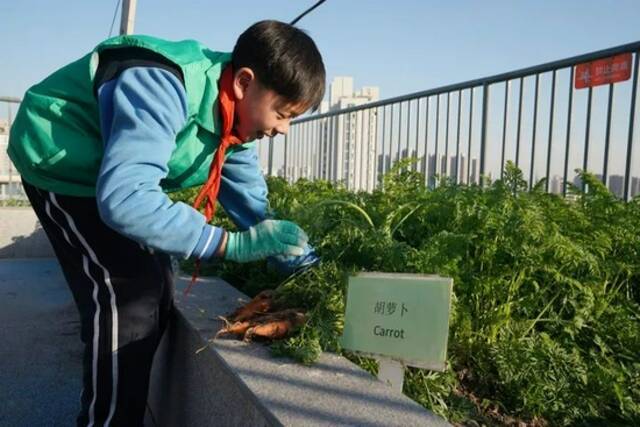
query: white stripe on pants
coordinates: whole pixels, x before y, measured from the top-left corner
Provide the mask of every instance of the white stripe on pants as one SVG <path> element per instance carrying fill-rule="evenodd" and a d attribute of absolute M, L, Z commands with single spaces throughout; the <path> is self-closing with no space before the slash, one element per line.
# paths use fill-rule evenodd
<path fill-rule="evenodd" d="M 61 211 L 64 215 L 70 228 L 88 254 L 92 262 L 102 270 L 104 275 L 104 281 L 109 292 L 110 298 L 111 320 L 112 329 L 111 334 L 112 389 L 111 402 L 108 416 L 104 425 L 108 426 L 115 412 L 117 397 L 118 373 L 118 314 L 115 293 L 112 286 L 109 272 L 98 260 L 94 252 L 85 239 L 78 230 L 73 219 L 59 204 L 54 193 L 49 192 L 50 199 L 53 205 Z M 93 357 L 92 387 L 93 397 L 89 412 L 89 427 L 94 425 L 95 404 L 97 399 L 98 344 L 99 342 L 99 317 L 101 312 L 101 308 L 98 299 L 98 283 L 91 275 L 89 269 L 89 258 L 83 253 L 83 270 L 92 282 L 94 286 L 92 295 L 96 308 L 94 316 Z M 68 240 L 65 229 L 61 227 L 63 233 Z"/>

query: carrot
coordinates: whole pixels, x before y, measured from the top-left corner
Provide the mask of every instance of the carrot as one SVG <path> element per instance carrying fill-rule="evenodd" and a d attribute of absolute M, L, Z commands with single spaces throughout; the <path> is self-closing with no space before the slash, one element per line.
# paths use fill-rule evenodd
<path fill-rule="evenodd" d="M 230 320 L 238 322 L 247 320 L 253 317 L 254 315 L 268 312 L 273 306 L 273 290 L 266 290 L 261 292 L 248 303 L 236 309 L 229 317 Z"/>
<path fill-rule="evenodd" d="M 226 335 L 240 335 L 244 336 L 244 335 L 247 330 L 252 324 L 248 321 L 241 321 L 232 323 L 228 321 L 225 318 L 221 317 L 226 323 L 225 327 L 218 331 L 215 336 L 214 339 L 218 338 L 219 336 Z"/>
<path fill-rule="evenodd" d="M 263 317 L 256 325 L 247 329 L 244 335 L 244 340 L 249 341 L 255 338 L 258 338 L 271 340 L 284 338 L 296 327 L 304 323 L 307 317 L 304 314 L 294 309 L 289 309 L 281 312 L 273 313 Z"/>
<path fill-rule="evenodd" d="M 291 323 L 287 320 L 278 320 L 269 322 L 252 327 L 247 330 L 244 336 L 244 341 L 250 341 L 255 338 L 272 339 L 277 339 L 285 337 L 292 327 Z"/>
<path fill-rule="evenodd" d="M 304 319 L 304 312 L 297 308 L 290 308 L 278 311 L 261 314 L 254 316 L 251 320 L 252 323 L 257 324 L 267 323 L 272 322 L 278 320 L 291 320 L 296 325 L 303 323 Z"/>

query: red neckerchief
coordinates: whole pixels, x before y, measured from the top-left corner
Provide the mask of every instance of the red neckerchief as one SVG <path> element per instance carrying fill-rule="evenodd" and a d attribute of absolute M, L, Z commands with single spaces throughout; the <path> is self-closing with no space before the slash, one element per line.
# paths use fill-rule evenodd
<path fill-rule="evenodd" d="M 225 152 L 232 145 L 239 144 L 242 142 L 233 132 L 235 104 L 235 97 L 233 91 L 233 70 L 231 65 L 228 65 L 222 73 L 219 83 L 219 91 L 218 104 L 222 127 L 222 131 L 219 145 L 210 166 L 209 175 L 205 184 L 201 187 L 200 191 L 193 204 L 193 208 L 197 210 L 205 202 L 205 214 L 206 222 L 209 223 L 215 214 L 217 197 L 219 192 L 222 168 L 225 158 Z M 191 282 L 185 291 L 185 295 L 189 293 L 199 274 L 200 261 L 198 258 L 195 263 L 195 268 Z"/>

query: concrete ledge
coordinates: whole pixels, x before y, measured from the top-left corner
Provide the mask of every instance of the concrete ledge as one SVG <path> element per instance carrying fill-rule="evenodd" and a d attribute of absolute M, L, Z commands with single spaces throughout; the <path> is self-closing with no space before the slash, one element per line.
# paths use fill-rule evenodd
<path fill-rule="evenodd" d="M 0 258 L 13 258 L 54 257 L 54 253 L 49 241 L 36 216 L 34 211 L 29 207 L 0 207 Z"/>
<path fill-rule="evenodd" d="M 179 310 L 171 327 L 164 336 L 155 360 L 152 375 L 147 424 L 162 426 L 286 426 L 347 425 L 370 426 L 443 426 L 449 424 L 405 396 L 394 392 L 387 386 L 346 359 L 336 355 L 324 353 L 315 365 L 307 367 L 285 358 L 274 358 L 267 347 L 259 344 L 249 344 L 238 341 L 220 339 L 196 354 L 218 330 L 222 324 L 216 317 L 227 313 L 247 297 L 220 279 L 200 280 L 188 297 L 182 297 L 182 291 L 190 278 L 182 277 L 177 281 L 176 304 Z"/>

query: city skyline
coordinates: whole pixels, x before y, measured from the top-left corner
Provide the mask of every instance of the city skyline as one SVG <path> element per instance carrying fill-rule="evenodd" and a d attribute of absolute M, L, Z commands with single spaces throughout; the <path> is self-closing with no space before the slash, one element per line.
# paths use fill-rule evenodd
<path fill-rule="evenodd" d="M 502 159 L 516 161 L 526 180 L 535 182 L 549 174 L 549 189 L 560 187 L 566 169 L 567 183 L 576 181 L 575 169 L 584 168 L 585 144 L 589 144 L 587 171 L 599 177 L 603 176 L 605 137 L 604 126 L 608 127 L 610 146 L 606 184 L 618 197 L 624 194 L 624 165 L 628 131 L 633 130 L 629 192 L 631 198 L 639 192 L 637 179 L 640 161 L 640 138 L 637 118 L 632 129 L 629 124 L 630 81 L 593 88 L 593 101 L 586 91 L 575 90 L 566 70 L 558 71 L 552 111 L 550 107 L 549 73 L 540 77 L 539 87 L 536 79 L 535 98 L 531 98 L 533 78 L 497 84 L 488 96 L 484 176 L 499 175 Z M 306 169 L 303 174 L 341 180 L 350 188 L 359 188 L 362 181 L 377 182 L 377 177 L 364 177 L 356 167 L 362 163 L 361 152 L 369 153 L 369 159 L 364 160 L 365 164 L 377 163 L 370 170 L 388 169 L 390 160 L 398 157 L 390 155 L 381 157 L 380 152 L 399 153 L 403 159 L 410 152 L 420 157 L 428 156 L 430 165 L 435 161 L 435 153 L 449 151 L 450 164 L 439 166 L 439 172 L 456 168 L 454 152 L 469 153 L 474 163 L 471 172 L 476 180 L 479 172 L 480 122 L 484 92 L 474 89 L 475 97 L 471 106 L 470 90 L 449 92 L 403 101 L 399 100 L 381 107 L 367 108 L 366 102 L 338 102 L 336 93 L 344 96 L 343 92 L 357 94 L 353 89 L 353 77 L 341 77 L 330 87 L 331 111 L 327 102 L 320 112 L 331 114 L 325 118 L 308 117 L 300 126 L 304 130 L 320 121 L 325 128 L 328 124 L 337 123 L 330 136 L 326 129 L 320 135 L 325 139 L 331 137 L 334 152 L 327 150 L 325 141 L 320 151 L 314 151 L 313 132 L 309 140 L 301 139 L 295 134 L 289 138 L 289 149 L 296 150 L 299 143 L 316 155 L 323 170 L 318 174 Z M 606 96 L 611 89 L 610 102 L 612 110 L 610 124 L 606 118 Z M 341 114 L 339 109 L 358 107 L 355 111 Z M 290 168 L 294 177 L 301 176 L 293 163 Z M 362 137 L 360 127 L 370 129 Z M 584 116 L 588 105 L 593 114 Z M 409 146 L 418 147 L 418 151 L 410 151 Z M 294 123 L 291 131 L 296 132 L 298 125 Z M 469 155 L 461 156 L 461 163 Z M 566 90 L 571 85 L 571 94 Z"/>

